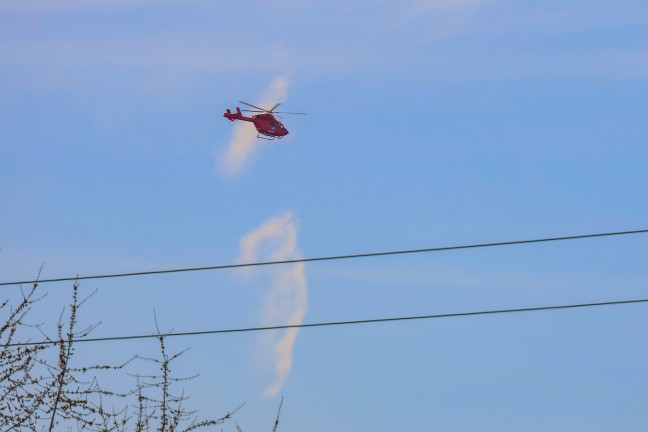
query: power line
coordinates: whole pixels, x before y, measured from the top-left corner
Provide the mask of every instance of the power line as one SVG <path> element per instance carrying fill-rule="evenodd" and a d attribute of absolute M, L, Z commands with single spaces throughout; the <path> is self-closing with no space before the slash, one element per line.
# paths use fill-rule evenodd
<path fill-rule="evenodd" d="M 231 264 L 200 267 L 180 268 L 112 274 L 66 277 L 38 280 L 30 280 L 7 282 L 0 282 L 0 286 L 40 283 L 114 278 L 138 276 L 161 274 L 202 271 L 264 266 L 297 263 L 376 257 L 383 256 L 445 251 L 515 245 L 572 240 L 648 233 L 648 228 L 639 230 L 599 233 L 566 236 L 497 242 L 417 249 L 377 252 L 308 258 L 277 261 L 270 261 L 250 263 Z"/>
<path fill-rule="evenodd" d="M 520 308 L 453 313 L 429 315 L 381 318 L 358 320 L 313 323 L 290 325 L 281 325 L 275 326 L 242 328 L 170 333 L 106 337 L 77 339 L 72 341 L 73 343 L 86 342 L 96 342 L 117 341 L 169 337 L 179 337 L 248 332 L 269 331 L 287 329 L 366 324 L 429 319 L 473 316 L 531 312 L 568 309 L 602 306 L 635 304 L 648 302 L 648 299 L 633 299 L 631 300 L 610 301 L 602 302 L 560 305 Z M 58 343 L 55 341 L 15 343 L 4 345 L 6 347 L 13 347 L 37 345 L 52 345 Z"/>

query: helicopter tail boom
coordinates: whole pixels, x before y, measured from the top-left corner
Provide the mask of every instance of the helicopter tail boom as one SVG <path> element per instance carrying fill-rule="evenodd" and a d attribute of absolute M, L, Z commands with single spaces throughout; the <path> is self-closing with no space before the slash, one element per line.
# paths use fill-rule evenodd
<path fill-rule="evenodd" d="M 245 117 L 242 113 L 239 107 L 236 108 L 236 113 L 232 113 L 229 108 L 227 109 L 223 116 L 231 121 L 237 120 L 248 121 L 254 121 L 249 117 Z"/>

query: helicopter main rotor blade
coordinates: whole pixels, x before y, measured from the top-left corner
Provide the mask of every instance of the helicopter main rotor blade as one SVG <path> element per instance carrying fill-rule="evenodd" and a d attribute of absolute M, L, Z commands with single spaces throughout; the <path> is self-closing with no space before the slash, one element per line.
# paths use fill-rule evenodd
<path fill-rule="evenodd" d="M 269 110 L 269 113 L 273 113 L 274 109 L 276 109 L 280 104 L 281 106 L 281 102 L 277 103 Z"/>
<path fill-rule="evenodd" d="M 242 112 L 259 113 L 270 113 L 274 115 L 279 118 L 283 118 L 280 114 L 290 114 L 301 115 L 305 115 L 308 113 L 294 112 L 273 112 L 262 110 L 249 110 L 243 109 Z"/>
<path fill-rule="evenodd" d="M 255 108 L 264 112 L 269 112 L 269 111 L 264 109 L 248 103 L 241 101 L 238 102 L 248 106 Z"/>

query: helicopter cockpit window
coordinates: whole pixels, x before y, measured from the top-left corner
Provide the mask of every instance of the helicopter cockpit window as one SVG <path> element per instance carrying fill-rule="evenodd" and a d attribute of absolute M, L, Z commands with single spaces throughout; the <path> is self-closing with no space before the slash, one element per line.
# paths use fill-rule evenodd
<path fill-rule="evenodd" d="M 275 127 L 276 125 L 274 121 L 271 121 L 269 122 L 271 127 Z"/>

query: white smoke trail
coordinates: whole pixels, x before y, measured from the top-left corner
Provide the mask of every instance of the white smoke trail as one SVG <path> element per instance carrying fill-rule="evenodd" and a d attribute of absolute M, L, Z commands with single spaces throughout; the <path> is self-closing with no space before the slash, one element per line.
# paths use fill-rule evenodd
<path fill-rule="evenodd" d="M 256 140 L 257 131 L 251 123 L 245 122 L 238 122 L 234 127 L 232 137 L 225 152 L 220 157 L 219 164 L 224 172 L 231 175 L 239 173 L 256 152 L 257 152 L 270 141 Z M 288 81 L 286 77 L 282 76 L 277 76 L 266 90 L 260 102 L 255 105 L 268 109 L 278 102 L 283 102 L 286 98 L 288 86 Z"/>
<path fill-rule="evenodd" d="M 307 310 L 307 284 L 304 269 L 304 263 L 289 264 L 271 270 L 273 277 L 273 283 L 270 291 L 264 299 L 263 322 L 267 326 L 284 324 L 295 325 L 302 323 Z M 241 262 L 251 262 L 268 259 L 274 261 L 297 259 L 302 257 L 297 245 L 297 228 L 292 213 L 289 212 L 281 216 L 270 218 L 259 227 L 245 235 L 241 240 Z M 269 396 L 276 396 L 281 389 L 292 367 L 292 353 L 298 334 L 298 329 L 288 329 L 279 337 L 270 334 L 264 341 L 268 349 L 272 351 L 272 358 L 275 375 L 274 382 L 265 389 L 265 394 Z"/>

